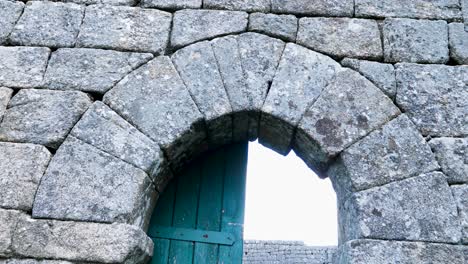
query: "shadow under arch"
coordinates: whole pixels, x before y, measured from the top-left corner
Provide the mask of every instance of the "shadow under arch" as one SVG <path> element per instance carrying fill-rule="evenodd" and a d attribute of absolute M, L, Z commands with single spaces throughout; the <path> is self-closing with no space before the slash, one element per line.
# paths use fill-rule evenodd
<path fill-rule="evenodd" d="M 152 188 L 162 192 L 172 176 L 201 153 L 230 143 L 259 138 L 262 144 L 285 155 L 292 149 L 313 169 L 323 177 L 330 177 L 337 193 L 340 219 L 340 243 L 344 256 L 359 247 L 368 254 L 372 254 L 371 248 L 396 240 L 457 244 L 460 240 L 460 231 L 455 204 L 444 175 L 436 171 L 438 167 L 427 143 L 414 125 L 379 88 L 355 71 L 343 68 L 331 58 L 298 45 L 255 33 L 244 33 L 196 43 L 179 50 L 171 56 L 159 56 L 129 74 L 88 111 L 59 149 L 40 185 L 33 207 L 33 217 L 108 223 L 124 223 L 146 228 L 158 194 Z M 82 163 L 87 179 L 70 179 L 66 174 L 78 165 L 66 163 L 81 152 L 90 156 L 78 162 L 99 162 L 93 168 Z M 102 193 L 83 195 L 70 187 L 83 186 L 84 182 L 99 188 Z M 92 154 L 87 145 L 93 146 L 107 154 Z M 424 199 L 435 194 L 436 200 Z M 401 247 L 408 246 L 402 242 L 396 242 Z M 113 159 L 124 160 L 124 165 Z M 99 135 L 91 140 L 89 135 Z"/>

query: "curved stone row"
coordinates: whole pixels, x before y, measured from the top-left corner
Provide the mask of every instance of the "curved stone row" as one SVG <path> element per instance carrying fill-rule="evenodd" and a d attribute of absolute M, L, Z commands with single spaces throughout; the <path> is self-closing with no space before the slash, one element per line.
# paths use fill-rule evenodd
<path fill-rule="evenodd" d="M 448 23 L 444 20 L 428 20 L 445 18 L 443 16 L 425 17 L 407 15 L 395 16 L 389 11 L 383 22 L 366 18 L 336 17 L 347 13 L 333 12 L 342 5 L 353 7 L 353 1 L 318 1 L 313 5 L 303 1 L 278 1 L 277 5 L 286 9 L 277 11 L 288 15 L 254 13 L 250 14 L 244 11 L 235 11 L 243 4 L 257 6 L 252 0 L 247 1 L 205 2 L 206 8 L 217 8 L 232 5 L 228 10 L 181 9 L 172 13 L 155 9 L 124 6 L 94 5 L 85 6 L 76 4 L 44 1 L 29 1 L 26 5 L 8 0 L 1 0 L 1 15 L 7 18 L 2 23 L 0 35 L 0 44 L 20 46 L 38 46 L 54 48 L 81 47 L 136 52 L 146 52 L 156 55 L 167 54 L 175 50 L 199 41 L 208 40 L 221 36 L 249 31 L 254 31 L 295 42 L 336 58 L 348 57 L 361 59 L 380 60 L 392 63 L 403 62 L 426 63 L 451 63 L 466 64 L 467 60 L 468 31 L 461 23 Z M 430 13 L 440 8 L 446 12 L 458 10 L 457 14 L 461 15 L 459 4 L 443 2 L 444 5 L 437 5 L 427 0 L 406 2 L 405 11 L 414 5 L 420 11 L 427 7 Z M 291 14 L 322 16 L 329 17 L 306 17 L 298 18 Z M 327 12 L 308 12 L 306 8 L 316 8 Z M 388 0 L 395 6 L 407 1 Z M 154 3 L 150 6 L 143 1 L 143 7 L 159 7 Z M 177 3 L 183 7 L 188 7 L 191 3 Z M 452 17 L 449 21 L 459 21 L 461 17 Z M 361 6 L 367 3 L 356 3 Z M 274 11 L 275 3 L 271 3 Z"/>

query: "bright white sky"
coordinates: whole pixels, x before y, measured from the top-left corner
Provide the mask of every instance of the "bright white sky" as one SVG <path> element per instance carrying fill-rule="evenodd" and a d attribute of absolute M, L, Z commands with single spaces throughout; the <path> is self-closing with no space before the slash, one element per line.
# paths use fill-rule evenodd
<path fill-rule="evenodd" d="M 293 240 L 304 241 L 307 245 L 320 246 L 337 245 L 337 219 L 336 196 L 332 187 L 330 180 L 320 180 L 293 151 L 286 158 L 271 150 L 264 147 L 256 142 L 249 144 L 249 153 L 247 173 L 247 186 L 246 207 L 244 239 L 271 240 Z"/>

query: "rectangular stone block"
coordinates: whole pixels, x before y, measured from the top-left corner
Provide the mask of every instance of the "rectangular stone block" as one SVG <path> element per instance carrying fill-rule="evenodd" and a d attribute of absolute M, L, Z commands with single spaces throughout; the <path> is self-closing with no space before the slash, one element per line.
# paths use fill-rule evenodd
<path fill-rule="evenodd" d="M 5 87 L 0 87 L 0 123 L 6 110 L 8 103 L 10 100 L 13 93 L 13 90 Z"/>
<path fill-rule="evenodd" d="M 72 264 L 72 262 L 57 260 L 50 260 L 30 259 L 21 259 L 9 258 L 11 259 L 0 260 L 0 264 Z"/>
<path fill-rule="evenodd" d="M 83 6 L 72 3 L 60 3 L 45 1 L 31 1 L 26 4 L 24 12 L 15 27 L 9 38 L 10 42 L 15 45 L 36 46 L 44 46 L 56 48 L 61 47 L 74 47 L 77 36 L 79 32 L 85 8 Z"/>
<path fill-rule="evenodd" d="M 468 247 L 455 245 L 430 243 L 416 242 L 389 241 L 375 240 L 369 240 L 353 240 L 341 245 L 338 251 L 335 263 L 346 264 L 388 263 L 409 264 L 421 264 L 425 263 L 438 264 L 462 264 L 467 263 L 468 259 L 467 251 Z"/>
<path fill-rule="evenodd" d="M 297 43 L 305 46 L 319 52 L 325 53 L 332 56 L 341 58 L 346 56 L 355 58 L 381 60 L 383 54 L 382 43 L 379 28 L 377 22 L 373 20 L 345 18 L 303 18 L 299 20 L 299 29 L 297 35 Z"/>
<path fill-rule="evenodd" d="M 400 17 L 426 19 L 443 19 L 451 21 L 461 19 L 461 8 L 459 0 L 382 0 L 378 1 L 372 0 L 355 0 L 355 14 L 359 17 Z"/>
<path fill-rule="evenodd" d="M 217 9 L 238 10 L 250 12 L 270 12 L 270 0 L 203 0 L 203 7 L 206 9 Z"/>
<path fill-rule="evenodd" d="M 468 185 L 464 184 L 466 185 L 456 185 L 452 186 L 452 191 L 457 204 L 459 214 L 459 218 L 462 229 L 462 242 L 467 245 L 468 245 Z"/>
<path fill-rule="evenodd" d="M 33 209 L 33 217 L 66 220 L 109 223 L 124 223 L 134 225 L 144 229 L 148 227 L 150 215 L 157 199 L 157 195 L 155 187 L 145 172 L 125 162 L 71 136 L 68 138 L 57 151 L 50 163 L 46 173 L 43 177 L 35 198 Z"/>
<path fill-rule="evenodd" d="M 153 58 L 153 55 L 148 53 L 133 53 L 105 50 L 77 48 L 69 49 L 60 49 L 52 53 L 44 79 L 44 86 L 50 89 L 67 90 L 77 90 L 102 94 L 106 92 L 130 72 Z"/>
<path fill-rule="evenodd" d="M 438 162 L 442 168 L 442 170 L 447 177 L 448 182 L 452 184 L 463 183 L 468 183 L 468 138 L 448 138 L 444 137 L 442 138 L 435 138 L 430 141 L 430 145 L 435 155 Z"/>
<path fill-rule="evenodd" d="M 291 15 L 280 15 L 260 13 L 254 13 L 250 14 L 249 21 L 249 31 L 259 32 L 270 36 L 283 39 L 288 41 L 295 42 L 298 29 L 298 20 L 295 16 Z"/>
<path fill-rule="evenodd" d="M 16 228 L 17 224 L 20 220 L 20 218 L 26 217 L 26 214 L 19 211 L 13 210 L 8 210 L 0 209 L 0 257 L 3 258 L 10 257 L 13 253 L 13 238 Z"/>
<path fill-rule="evenodd" d="M 193 8 L 193 9 L 202 7 L 202 0 L 142 0 L 141 2 L 141 6 L 143 7 L 156 8 L 165 10 L 169 10 L 188 9 Z"/>
<path fill-rule="evenodd" d="M 42 220 L 29 219 L 29 217 L 21 219 L 17 224 L 17 227 L 13 237 L 13 249 L 16 256 L 40 259 L 57 259 L 66 260 L 77 263 L 85 262 L 98 263 L 122 263 L 126 264 L 137 263 L 146 263 L 152 255 L 153 249 L 153 242 L 142 230 L 133 226 L 122 224 L 104 224 L 66 221 Z"/>
<path fill-rule="evenodd" d="M 340 240 L 342 242 L 354 239 L 368 238 L 390 240 L 422 241 L 440 243 L 459 243 L 461 239 L 461 227 L 458 217 L 457 206 L 445 177 L 441 172 L 433 172 L 416 177 L 355 193 L 344 205 L 339 208 Z"/>
<path fill-rule="evenodd" d="M 468 28 L 465 28 L 463 23 L 450 23 L 449 26 L 449 40 L 450 56 L 453 60 L 459 64 L 468 64 Z"/>
<path fill-rule="evenodd" d="M 177 51 L 172 56 L 172 60 L 182 79 L 185 85 L 188 89 L 198 108 L 204 115 L 208 128 L 208 134 L 211 144 L 220 146 L 228 144 L 232 141 L 232 118 L 230 114 L 232 111 L 231 105 L 225 89 L 216 58 L 210 43 L 205 41 L 194 44 Z"/>
<path fill-rule="evenodd" d="M 347 16 L 352 17 L 354 12 L 354 0 L 271 0 L 272 12 L 277 13 L 284 13 L 304 15 L 323 16 Z"/>
<path fill-rule="evenodd" d="M 24 5 L 22 2 L 18 1 L 0 0 L 0 17 L 2 18 L 0 21 L 0 45 L 4 45 L 6 42 L 16 23 L 20 17 L 23 11 Z"/>
<path fill-rule="evenodd" d="M 46 70 L 48 60 L 50 52 L 50 49 L 46 48 L 26 47 L 0 47 L 0 73 L 0 86 L 6 86 L 12 88 L 32 88 L 41 86 L 44 74 Z"/>
<path fill-rule="evenodd" d="M 425 63 L 430 63 L 445 64 L 449 59 L 448 36 L 448 29 L 447 22 L 443 21 L 435 21 L 397 18 L 384 20 L 383 30 L 384 48 L 384 60 L 391 63 L 402 62 Z"/>
<path fill-rule="evenodd" d="M 112 49 L 125 51 L 148 52 L 158 55 L 165 53 L 168 43 L 172 16 L 170 13 L 153 9 L 144 9 L 136 7 L 115 7 L 107 6 L 94 5 L 86 7 L 86 12 L 77 41 L 76 46 L 81 47 Z"/>
<path fill-rule="evenodd" d="M 52 155 L 45 147 L 38 145 L 14 143 L 8 143 L 0 142 L 0 207 L 4 208 L 21 210 L 26 211 L 31 211 L 37 188 L 44 173 L 48 165 Z"/>

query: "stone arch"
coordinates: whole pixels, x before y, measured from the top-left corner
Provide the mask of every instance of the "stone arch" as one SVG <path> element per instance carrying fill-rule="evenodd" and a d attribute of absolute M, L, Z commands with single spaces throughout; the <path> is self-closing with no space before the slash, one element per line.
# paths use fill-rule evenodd
<path fill-rule="evenodd" d="M 203 151 L 235 141 L 259 138 L 263 144 L 283 154 L 294 149 L 307 164 L 322 176 L 331 178 L 339 198 L 341 259 L 345 263 L 355 250 L 373 256 L 371 249 L 386 250 L 387 244 L 408 258 L 415 257 L 401 252 L 413 247 L 442 255 L 449 252 L 461 260 L 463 253 L 462 248 L 448 245 L 459 243 L 461 234 L 456 207 L 449 187 L 428 145 L 412 121 L 375 85 L 357 72 L 342 67 L 331 58 L 293 43 L 288 43 L 257 33 L 243 33 L 195 43 L 180 49 L 170 56 L 158 56 L 129 74 L 89 108 L 57 151 L 39 187 L 33 207 L 33 217 L 71 221 L 128 224 L 144 230 L 158 194 L 172 177 L 172 172 L 180 170 L 184 165 Z M 133 243 L 119 253 L 124 254 L 118 261 L 144 261 L 150 253 L 150 242 L 134 228 L 129 226 Z M 140 255 L 127 255 L 136 248 Z M 389 253 L 379 252 L 376 258 Z M 95 262 L 100 259 L 87 256 Z"/>

